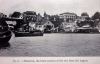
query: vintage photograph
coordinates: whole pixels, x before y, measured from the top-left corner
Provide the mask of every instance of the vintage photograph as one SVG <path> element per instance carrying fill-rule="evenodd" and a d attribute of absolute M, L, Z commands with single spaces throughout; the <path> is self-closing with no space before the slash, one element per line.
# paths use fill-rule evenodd
<path fill-rule="evenodd" d="M 0 57 L 95 57 L 100 56 L 100 0 L 0 0 Z"/>

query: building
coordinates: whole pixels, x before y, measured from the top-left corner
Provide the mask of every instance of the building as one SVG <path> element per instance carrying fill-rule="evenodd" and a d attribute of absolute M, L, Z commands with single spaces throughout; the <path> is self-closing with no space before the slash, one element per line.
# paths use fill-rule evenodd
<path fill-rule="evenodd" d="M 63 13 L 58 16 L 62 19 L 64 19 L 64 21 L 70 22 L 74 22 L 76 20 L 77 16 L 75 13 L 71 13 L 68 12 L 64 13 Z"/>
<path fill-rule="evenodd" d="M 54 32 L 59 32 L 60 30 L 60 26 L 63 21 L 63 19 L 60 19 L 58 15 L 52 15 L 51 17 L 50 15 L 50 20 L 54 25 Z"/>
<path fill-rule="evenodd" d="M 20 19 L 22 19 L 22 21 L 17 22 L 16 29 L 17 27 L 18 31 L 25 31 L 26 32 L 27 31 L 34 30 L 35 26 L 34 24 L 35 24 L 37 20 L 37 16 L 36 12 L 32 11 L 27 11 L 22 13 L 17 17 Z"/>
<path fill-rule="evenodd" d="M 45 30 L 43 31 L 50 30 L 48 31 L 54 30 L 54 24 L 50 21 L 49 16 L 49 14 L 48 16 L 45 12 L 44 14 L 44 18 L 43 16 L 42 18 L 39 22 L 38 20 L 36 24 L 36 29 Z M 40 16 L 40 15 L 39 14 L 39 16 Z"/>
<path fill-rule="evenodd" d="M 27 12 L 23 12 L 23 16 L 24 22 L 28 23 L 27 22 L 29 23 L 30 22 L 36 22 L 37 20 L 37 16 L 36 12 L 32 11 L 25 11 Z"/>
<path fill-rule="evenodd" d="M 46 19 L 41 19 L 43 20 L 38 22 L 37 21 L 36 26 L 37 24 L 36 29 L 44 30 L 48 29 L 49 30 L 53 30 L 54 29 L 54 25 L 51 21 Z"/>
<path fill-rule="evenodd" d="M 74 22 L 62 22 L 61 26 L 60 26 L 63 31 L 66 32 L 73 32 L 77 26 L 78 25 Z"/>

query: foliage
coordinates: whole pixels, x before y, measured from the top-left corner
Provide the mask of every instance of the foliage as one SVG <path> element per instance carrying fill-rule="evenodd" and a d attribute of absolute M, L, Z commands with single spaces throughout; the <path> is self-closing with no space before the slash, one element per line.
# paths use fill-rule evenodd
<path fill-rule="evenodd" d="M 50 21 L 56 26 L 54 27 L 59 27 L 64 20 L 59 18 L 59 16 L 57 15 L 52 15 L 54 16 L 50 16 Z"/>
<path fill-rule="evenodd" d="M 31 15 L 36 15 L 36 12 L 32 11 L 27 11 L 22 14 Z"/>
<path fill-rule="evenodd" d="M 88 13 L 87 12 L 83 12 L 81 15 L 81 16 L 85 16 L 89 17 Z"/>
<path fill-rule="evenodd" d="M 100 20 L 100 12 L 96 12 L 92 17 L 93 20 L 98 19 Z"/>
<path fill-rule="evenodd" d="M 19 17 L 21 14 L 22 13 L 18 12 L 15 11 L 14 13 L 10 14 L 10 17 L 19 18 Z"/>

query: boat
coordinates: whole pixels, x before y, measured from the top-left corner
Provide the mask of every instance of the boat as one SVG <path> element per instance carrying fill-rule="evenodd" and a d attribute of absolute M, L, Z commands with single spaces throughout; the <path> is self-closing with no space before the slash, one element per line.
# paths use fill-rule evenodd
<path fill-rule="evenodd" d="M 0 32 L 0 43 L 5 43 L 9 42 L 10 38 L 11 40 L 12 35 L 11 31 L 7 31 L 5 32 Z"/>
<path fill-rule="evenodd" d="M 15 37 L 23 37 L 36 36 L 43 36 L 43 32 L 41 31 L 32 31 L 28 32 L 30 31 L 25 32 L 21 32 L 17 31 L 15 33 Z"/>
<path fill-rule="evenodd" d="M 7 43 L 8 43 L 12 36 L 12 33 L 8 27 L 8 26 L 5 20 L 4 19 L 0 19 L 0 44 Z"/>
<path fill-rule="evenodd" d="M 52 33 L 52 30 L 48 29 L 44 29 L 44 33 Z"/>
<path fill-rule="evenodd" d="M 17 37 L 25 37 L 29 36 L 27 37 L 32 36 L 43 36 L 44 32 L 40 30 L 35 28 L 34 25 L 35 27 L 34 22 L 31 26 L 30 23 L 28 27 L 27 24 L 24 25 L 19 28 L 18 29 L 18 30 L 14 32 L 16 38 Z M 29 28 L 26 28 L 27 27 Z"/>

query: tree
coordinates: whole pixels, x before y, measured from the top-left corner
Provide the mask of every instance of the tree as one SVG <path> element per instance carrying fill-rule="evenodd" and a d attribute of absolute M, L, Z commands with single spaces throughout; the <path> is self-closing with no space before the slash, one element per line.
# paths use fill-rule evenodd
<path fill-rule="evenodd" d="M 0 18 L 6 18 L 8 16 L 0 12 Z"/>
<path fill-rule="evenodd" d="M 80 15 L 83 16 L 89 17 L 89 16 L 87 12 L 84 12 Z"/>
<path fill-rule="evenodd" d="M 23 14 L 30 15 L 37 15 L 36 12 L 32 11 L 25 11 L 27 12 L 23 12 Z"/>
<path fill-rule="evenodd" d="M 10 16 L 15 18 L 19 18 L 21 14 L 20 12 L 16 12 L 16 11 L 12 14 L 10 14 Z"/>
<path fill-rule="evenodd" d="M 42 17 L 39 12 L 37 16 L 37 21 L 41 21 L 42 19 Z"/>
<path fill-rule="evenodd" d="M 100 12 L 96 12 L 92 17 L 93 20 L 98 19 L 100 20 Z"/>

